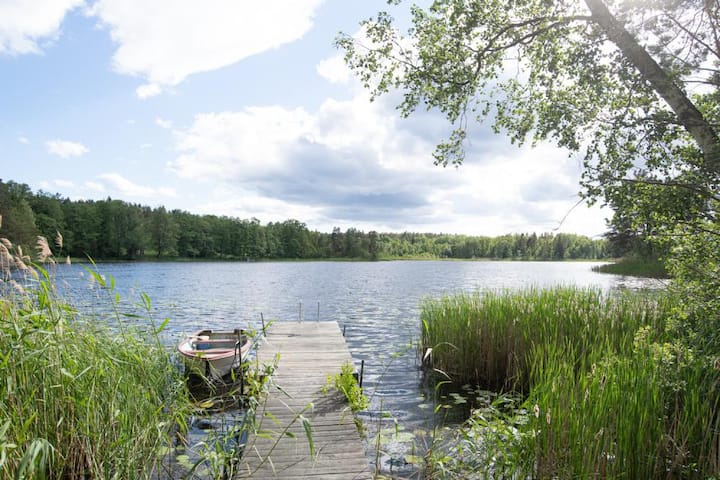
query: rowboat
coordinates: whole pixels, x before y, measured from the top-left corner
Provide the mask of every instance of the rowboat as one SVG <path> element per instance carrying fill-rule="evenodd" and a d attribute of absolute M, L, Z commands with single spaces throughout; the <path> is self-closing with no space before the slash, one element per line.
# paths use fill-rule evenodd
<path fill-rule="evenodd" d="M 250 348 L 250 340 L 243 330 L 237 329 L 230 331 L 220 331 L 204 329 L 187 336 L 178 344 L 177 349 L 183 359 L 187 369 L 190 373 L 202 376 L 208 380 L 220 380 L 234 369 L 238 369 L 248 355 Z"/>

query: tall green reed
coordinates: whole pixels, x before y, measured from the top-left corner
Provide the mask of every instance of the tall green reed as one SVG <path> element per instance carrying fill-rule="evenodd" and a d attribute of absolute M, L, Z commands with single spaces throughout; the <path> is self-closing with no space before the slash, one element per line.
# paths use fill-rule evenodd
<path fill-rule="evenodd" d="M 705 478 L 718 474 L 718 390 L 720 376 L 707 359 L 693 358 L 688 350 L 670 343 L 662 344 L 649 342 L 644 337 L 630 350 L 618 354 L 610 353 L 589 368 L 578 371 L 566 360 L 566 352 L 554 351 L 547 354 L 548 361 L 534 367 L 534 384 L 525 406 L 535 405 L 540 415 L 530 418 L 527 451 L 536 452 L 535 476 L 540 478 L 572 476 L 606 478 Z M 642 328 L 638 337 L 645 336 Z"/>
<path fill-rule="evenodd" d="M 718 416 L 720 359 L 697 352 L 675 339 L 665 330 L 675 302 L 668 293 L 604 293 L 591 289 L 558 288 L 542 291 L 494 292 L 429 300 L 423 304 L 423 349 L 431 349 L 432 365 L 457 381 L 478 383 L 497 389 L 524 391 L 525 401 L 515 409 L 488 407 L 476 410 L 464 428 L 457 433 L 444 454 L 438 454 L 443 463 L 434 473 L 439 478 L 453 478 L 461 475 L 470 478 L 707 478 L 720 472 Z"/>
<path fill-rule="evenodd" d="M 581 289 L 565 287 L 540 290 L 535 288 L 518 291 L 494 291 L 443 297 L 439 299 L 425 299 L 421 311 L 422 326 L 421 347 L 424 358 L 432 367 L 448 376 L 453 382 L 474 384 L 496 390 L 524 390 L 528 388 L 531 363 L 537 361 L 532 351 L 534 345 L 557 345 L 561 348 L 571 348 L 578 367 L 587 362 L 592 352 L 603 346 L 616 351 L 633 338 L 635 331 L 642 325 L 648 324 L 660 329 L 661 317 L 657 315 L 668 307 L 661 298 L 637 297 L 630 294 L 605 295 L 598 289 Z"/>
<path fill-rule="evenodd" d="M 3 295 L 0 302 L 0 475 L 4 478 L 147 478 L 158 472 L 160 457 L 167 449 L 178 426 L 183 424 L 188 404 L 183 379 L 175 367 L 170 353 L 161 343 L 158 336 L 162 327 L 152 324 L 141 331 L 131 326 L 120 331 L 84 317 L 58 297 L 48 272 L 37 266 L 31 266 L 20 256 L 12 254 L 5 241 L 3 259 L 11 257 L 13 272 L 3 271 Z M 23 280 L 15 277 L 24 272 Z"/>

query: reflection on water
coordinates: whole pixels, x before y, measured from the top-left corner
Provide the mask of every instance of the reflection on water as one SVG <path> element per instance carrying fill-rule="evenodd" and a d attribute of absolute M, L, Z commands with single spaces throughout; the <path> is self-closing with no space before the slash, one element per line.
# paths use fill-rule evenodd
<path fill-rule="evenodd" d="M 170 317 L 165 340 L 173 344 L 183 334 L 208 326 L 223 329 L 248 326 L 259 329 L 261 316 L 279 321 L 304 320 L 337 320 L 346 330 L 346 338 L 357 367 L 365 360 L 364 387 L 371 400 L 371 409 L 361 415 L 368 429 L 369 461 L 375 461 L 376 434 L 378 427 L 387 428 L 390 434 L 382 437 L 380 462 L 383 470 L 405 471 L 404 455 L 423 454 L 413 450 L 416 430 L 431 428 L 437 419 L 434 413 L 434 390 L 424 386 L 413 346 L 419 335 L 419 306 L 424 298 L 456 293 L 509 288 L 561 285 L 593 286 L 605 290 L 617 288 L 658 288 L 662 281 L 591 272 L 592 262 L 520 262 L 400 261 L 395 262 L 372 262 L 152 263 L 104 264 L 97 267 L 101 274 L 115 279 L 116 289 L 124 300 L 121 309 L 127 309 L 131 303 L 140 303 L 139 292 L 147 293 L 152 301 L 152 315 L 159 321 Z M 89 276 L 82 265 L 59 265 L 54 273 L 63 292 L 80 308 L 102 314 L 108 307 L 108 292 L 90 285 Z"/>

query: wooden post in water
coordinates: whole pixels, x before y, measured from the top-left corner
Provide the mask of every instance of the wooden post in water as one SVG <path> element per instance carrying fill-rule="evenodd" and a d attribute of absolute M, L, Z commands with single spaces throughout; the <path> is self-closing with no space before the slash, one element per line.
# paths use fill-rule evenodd
<path fill-rule="evenodd" d="M 317 307 L 317 320 L 319 323 L 320 319 L 320 302 L 318 302 Z"/>
<path fill-rule="evenodd" d="M 359 382 L 359 386 L 362 390 L 363 381 L 364 369 L 364 364 L 365 362 L 363 358 L 361 361 L 361 366 Z"/>

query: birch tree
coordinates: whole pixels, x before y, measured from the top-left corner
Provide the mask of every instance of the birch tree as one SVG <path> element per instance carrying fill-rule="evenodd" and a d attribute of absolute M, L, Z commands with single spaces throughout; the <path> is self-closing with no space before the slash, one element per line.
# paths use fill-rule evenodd
<path fill-rule="evenodd" d="M 344 52 L 346 63 L 375 98 L 392 90 L 401 90 L 404 99 L 398 106 L 401 115 L 409 116 L 418 109 L 438 109 L 453 127 L 449 138 L 439 139 L 434 155 L 437 165 L 460 165 L 466 158 L 466 140 L 478 122 L 490 122 L 495 131 L 508 136 L 515 144 L 550 142 L 585 160 L 580 192 L 589 202 L 602 201 L 615 209 L 624 221 L 631 218 L 639 230 L 652 231 L 655 241 L 664 242 L 676 283 L 688 291 L 685 315 L 694 317 L 696 330 L 718 331 L 720 304 L 720 222 L 718 218 L 720 171 L 720 8 L 719 0 L 435 0 L 426 8 L 410 6 L 411 28 L 403 33 L 389 12 L 382 12 L 361 23 L 360 35 L 339 34 L 336 43 Z M 401 0 L 390 0 L 392 8 L 403 8 Z M 716 332 L 713 344 L 720 345 Z"/>

